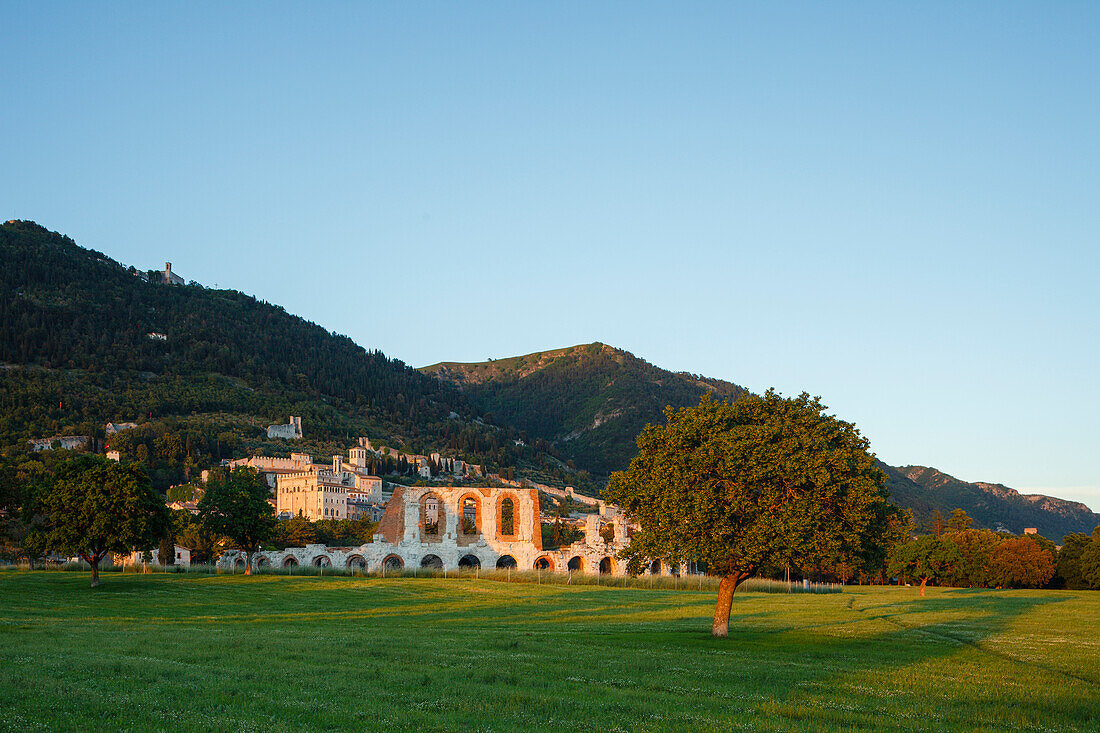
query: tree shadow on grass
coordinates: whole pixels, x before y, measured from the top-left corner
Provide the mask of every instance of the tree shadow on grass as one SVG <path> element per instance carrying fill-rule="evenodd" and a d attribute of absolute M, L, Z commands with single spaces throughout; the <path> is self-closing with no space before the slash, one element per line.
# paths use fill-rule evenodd
<path fill-rule="evenodd" d="M 925 711 L 924 727 L 937 718 L 944 727 L 997 726 L 997 716 L 1016 716 L 1025 706 L 1032 719 L 1074 719 L 1072 725 L 1086 731 L 1100 713 L 1097 693 L 1098 681 L 1087 673 L 1076 673 L 1031 659 L 1019 658 L 986 643 L 1006 631 L 1015 620 L 1048 605 L 1062 603 L 1062 598 L 1015 596 L 990 593 L 946 593 L 930 598 L 900 598 L 896 601 L 849 609 L 852 616 L 833 620 L 808 619 L 808 623 L 760 627 L 744 616 L 731 618 L 730 637 L 725 640 L 696 636 L 700 650 L 743 664 L 763 659 L 755 671 L 755 686 L 773 691 L 760 698 L 756 709 L 769 709 L 773 715 L 788 716 L 799 725 L 806 724 L 804 709 L 822 717 L 818 722 L 844 727 L 882 728 L 886 719 L 876 716 L 876 705 L 886 714 L 906 714 L 909 709 L 890 696 L 910 696 Z M 963 667 L 969 676 L 1007 674 L 1011 680 L 995 693 L 1003 697 L 996 706 L 983 707 L 978 689 L 954 681 L 953 674 Z M 950 690 L 955 698 L 934 704 L 916 699 L 923 690 Z M 1047 688 L 1039 693 L 1008 689 L 1030 675 Z M 921 727 L 921 720 L 892 721 L 886 728 Z M 985 714 L 987 719 L 975 722 L 974 714 Z M 982 680 L 995 687 L 997 679 Z M 971 648 L 974 654 L 957 655 Z"/>

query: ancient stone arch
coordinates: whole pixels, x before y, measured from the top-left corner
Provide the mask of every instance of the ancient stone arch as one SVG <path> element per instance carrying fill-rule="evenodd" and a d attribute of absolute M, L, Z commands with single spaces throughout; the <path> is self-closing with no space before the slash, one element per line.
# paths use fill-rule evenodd
<path fill-rule="evenodd" d="M 420 498 L 419 505 L 420 510 L 419 525 L 422 542 L 440 542 L 446 530 L 446 515 L 445 504 L 442 498 L 436 492 L 427 492 Z"/>
<path fill-rule="evenodd" d="M 651 575 L 661 575 L 661 568 L 662 564 L 660 560 L 653 560 L 650 564 L 648 569 Z"/>
<path fill-rule="evenodd" d="M 400 571 L 404 569 L 404 562 L 401 557 L 395 554 L 389 554 L 383 559 L 382 564 L 383 569 L 387 571 Z"/>
<path fill-rule="evenodd" d="M 608 574 L 613 573 L 615 568 L 614 561 L 611 557 L 604 557 L 600 560 L 599 567 L 599 574 Z"/>
<path fill-rule="evenodd" d="M 517 566 L 517 562 L 513 556 L 505 554 L 498 559 L 495 566 L 499 569 L 515 569 Z"/>
<path fill-rule="evenodd" d="M 476 555 L 468 554 L 459 559 L 458 566 L 461 569 L 473 569 L 481 567 L 481 561 Z"/>
<path fill-rule="evenodd" d="M 326 555 L 321 554 L 313 558 L 312 563 L 313 567 L 321 567 L 323 568 L 332 566 L 331 559 Z"/>
<path fill-rule="evenodd" d="M 421 559 L 420 566 L 422 568 L 427 568 L 439 570 L 442 570 L 444 566 L 441 558 L 434 554 L 428 554 Z"/>
<path fill-rule="evenodd" d="M 568 561 L 567 568 L 569 572 L 583 572 L 584 568 L 584 559 L 580 556 L 574 556 Z"/>
<path fill-rule="evenodd" d="M 499 497 L 496 504 L 496 517 L 497 539 L 515 541 L 518 537 L 521 521 L 521 503 L 518 496 L 511 492 L 506 492 Z"/>
<path fill-rule="evenodd" d="M 268 558 L 263 556 L 260 556 L 254 561 L 254 565 L 257 569 L 269 567 L 271 564 Z"/>
<path fill-rule="evenodd" d="M 459 520 L 458 529 L 459 534 L 470 536 L 479 534 L 482 530 L 482 504 L 481 497 L 475 492 L 467 492 L 460 497 L 458 503 Z"/>
<path fill-rule="evenodd" d="M 554 571 L 554 562 L 552 557 L 544 555 L 536 559 L 534 563 L 534 570 L 550 571 Z"/>
<path fill-rule="evenodd" d="M 286 568 L 297 567 L 299 563 L 296 558 L 292 555 L 288 555 L 283 559 L 282 567 Z"/>
<path fill-rule="evenodd" d="M 366 560 L 360 555 L 355 554 L 348 557 L 346 561 L 346 567 L 351 570 L 365 570 L 366 566 Z"/>
<path fill-rule="evenodd" d="M 245 560 L 241 558 L 237 558 L 233 565 L 237 569 L 243 569 L 246 565 Z"/>

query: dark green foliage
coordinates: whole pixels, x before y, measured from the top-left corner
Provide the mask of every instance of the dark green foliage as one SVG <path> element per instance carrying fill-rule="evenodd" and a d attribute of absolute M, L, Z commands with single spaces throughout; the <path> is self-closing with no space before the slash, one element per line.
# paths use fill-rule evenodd
<path fill-rule="evenodd" d="M 532 441 L 542 441 L 576 466 L 601 476 L 626 467 L 635 450 L 634 439 L 647 423 L 662 422 L 665 406 L 684 407 L 695 405 L 705 392 L 725 398 L 737 398 L 747 393 L 741 387 L 724 381 L 662 370 L 624 351 L 599 343 L 476 364 L 442 363 L 422 370 L 460 385 L 478 407 L 526 433 Z"/>
<path fill-rule="evenodd" d="M 888 561 L 887 572 L 890 576 L 897 577 L 901 582 L 926 580 L 932 583 L 942 582 L 953 576 L 960 561 L 958 549 L 951 541 L 935 535 L 919 537 L 895 547 Z"/>
<path fill-rule="evenodd" d="M 78 555 L 93 567 L 93 587 L 98 583 L 98 565 L 108 552 L 127 553 L 134 549 L 149 548 L 158 542 L 168 528 L 168 511 L 159 496 L 154 492 L 144 471 L 140 466 L 121 464 L 92 456 L 81 456 L 60 466 L 55 475 L 53 484 L 45 498 L 44 506 L 49 522 L 44 544 L 46 549 L 69 555 Z"/>
<path fill-rule="evenodd" d="M 1057 575 L 1068 589 L 1080 589 L 1087 588 L 1089 584 L 1084 577 L 1081 566 L 1081 556 L 1085 549 L 1089 547 L 1092 540 L 1088 534 L 1080 533 L 1071 533 L 1064 537 L 1062 547 L 1058 554 L 1057 569 Z"/>
<path fill-rule="evenodd" d="M 227 537 L 238 547 L 251 555 L 271 536 L 276 522 L 274 509 L 268 501 L 270 490 L 266 483 L 253 468 L 246 467 L 236 467 L 222 480 L 208 482 L 202 498 L 198 504 L 199 515 L 203 524 L 211 533 Z"/>
<path fill-rule="evenodd" d="M 407 425 L 443 420 L 453 408 L 468 413 L 464 400 L 454 389 L 376 351 L 368 352 L 347 339 L 240 292 L 189 286 L 170 287 L 146 283 L 101 253 L 80 248 L 71 240 L 27 221 L 0 226 L 0 361 L 97 372 L 141 372 L 182 375 L 218 374 L 247 380 L 251 386 L 339 398 L 372 420 Z M 167 341 L 149 339 L 149 333 L 164 333 Z"/>
<path fill-rule="evenodd" d="M 729 405 L 704 398 L 698 407 L 667 411 L 667 426 L 648 426 L 638 438 L 639 452 L 627 471 L 613 474 L 605 491 L 609 500 L 618 503 L 641 528 L 632 537 L 627 555 L 632 574 L 657 558 L 671 563 L 704 562 L 709 573 L 725 576 L 770 567 L 789 567 L 809 572 L 843 563 L 861 567 L 881 555 L 889 519 L 897 511 L 887 504 L 882 472 L 876 469 L 866 441 L 852 425 L 825 414 L 820 401 L 805 394 L 789 400 L 771 391 L 762 397 L 747 397 Z"/>
<path fill-rule="evenodd" d="M 1079 561 L 1080 576 L 1089 588 L 1100 589 L 1100 525 L 1092 533 L 1091 541 L 1082 549 Z"/>

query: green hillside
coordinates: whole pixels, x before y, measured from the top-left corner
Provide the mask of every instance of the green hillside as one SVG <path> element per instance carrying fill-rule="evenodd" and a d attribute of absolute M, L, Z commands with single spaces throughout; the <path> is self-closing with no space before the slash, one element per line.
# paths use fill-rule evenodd
<path fill-rule="evenodd" d="M 665 406 L 683 407 L 696 404 L 705 392 L 734 400 L 747 392 L 731 382 L 663 370 L 625 351 L 599 342 L 505 359 L 469 364 L 446 362 L 426 367 L 421 370 L 460 388 L 479 409 L 525 432 L 530 438 L 543 441 L 579 467 L 601 476 L 626 467 L 635 450 L 635 438 L 647 423 L 661 423 Z"/>
<path fill-rule="evenodd" d="M 348 441 L 362 434 L 412 452 L 439 450 L 480 463 L 513 466 L 522 453 L 511 430 L 487 425 L 460 390 L 310 322 L 237 291 L 208 289 L 196 284 L 171 286 L 146 282 L 137 271 L 31 222 L 10 221 L 0 227 L 0 441 L 5 454 L 26 451 L 26 439 L 64 434 L 92 435 L 103 448 L 105 421 L 142 422 L 140 436 L 154 481 L 160 488 L 235 452 L 309 450 L 320 456 L 345 450 Z M 303 416 L 305 440 L 267 443 L 265 425 L 286 422 L 289 414 Z"/>

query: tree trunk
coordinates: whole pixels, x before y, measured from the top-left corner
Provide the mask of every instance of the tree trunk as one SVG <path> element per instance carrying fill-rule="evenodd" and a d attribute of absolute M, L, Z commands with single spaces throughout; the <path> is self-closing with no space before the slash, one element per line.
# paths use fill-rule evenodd
<path fill-rule="evenodd" d="M 246 552 L 246 566 L 245 575 L 251 576 L 252 560 L 252 553 L 247 551 Z"/>
<path fill-rule="evenodd" d="M 921 582 L 919 596 L 924 597 L 925 595 L 925 589 L 928 581 L 928 577 L 924 577 Z"/>
<path fill-rule="evenodd" d="M 737 586 L 749 574 L 735 571 L 723 577 L 720 583 L 712 627 L 712 637 L 728 637 L 729 620 L 734 594 Z"/>
<path fill-rule="evenodd" d="M 95 558 L 89 561 L 91 568 L 92 575 L 90 588 L 96 588 L 99 584 L 99 558 Z"/>

